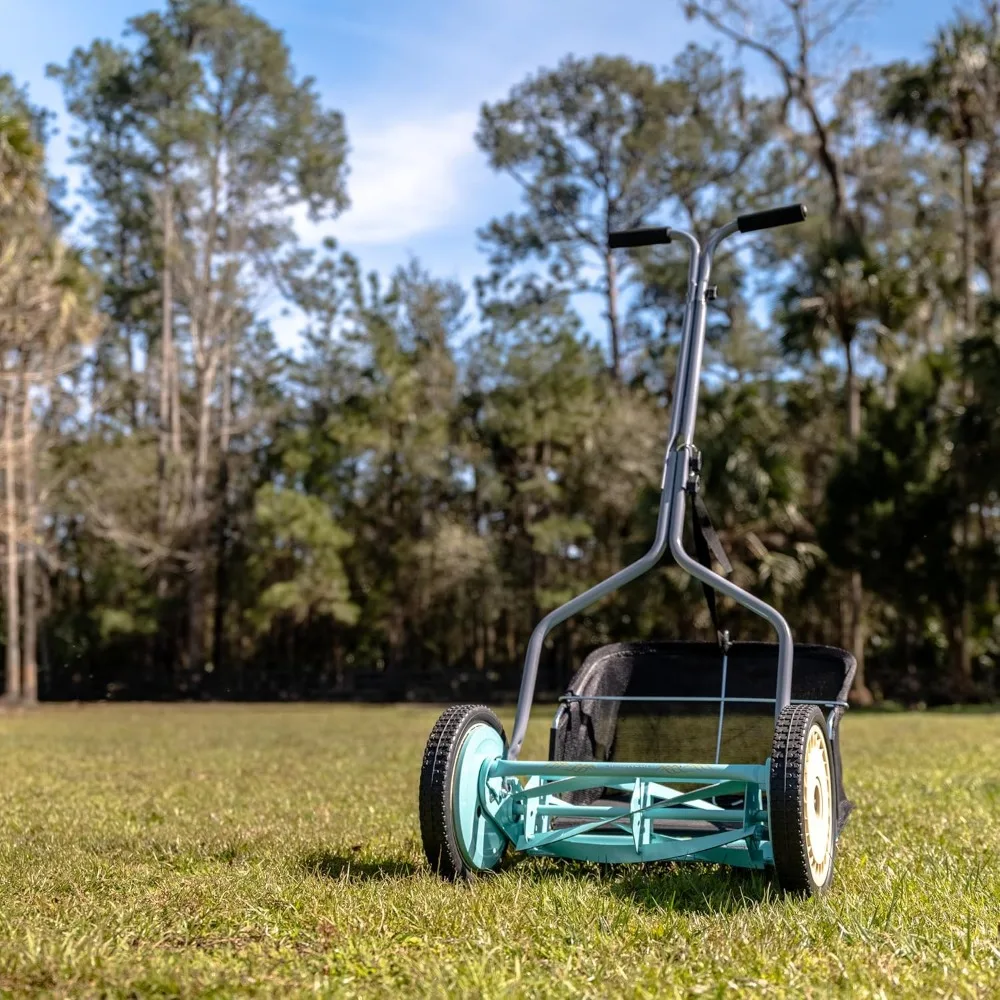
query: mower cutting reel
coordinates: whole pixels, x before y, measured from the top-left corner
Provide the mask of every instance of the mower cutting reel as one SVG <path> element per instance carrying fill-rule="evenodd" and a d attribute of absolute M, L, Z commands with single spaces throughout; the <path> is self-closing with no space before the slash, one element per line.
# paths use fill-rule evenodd
<path fill-rule="evenodd" d="M 609 249 L 682 242 L 689 248 L 688 287 L 655 539 L 646 555 L 544 617 L 530 637 L 510 742 L 494 713 L 483 706 L 454 706 L 438 719 L 425 750 L 420 785 L 420 821 L 425 852 L 432 867 L 447 879 L 466 878 L 498 868 L 508 848 L 524 854 L 600 862 L 698 861 L 774 870 L 784 890 L 805 894 L 823 893 L 831 883 L 838 837 L 852 806 L 843 793 L 838 728 L 856 665 L 850 654 L 832 647 L 793 645 L 790 628 L 779 612 L 715 571 L 712 559 L 727 572 L 728 563 L 699 494 L 701 461 L 693 440 L 714 252 L 726 236 L 800 222 L 807 216 L 804 206 L 794 205 L 742 216 L 713 233 L 703 249 L 692 233 L 659 227 L 610 234 Z M 521 760 L 544 642 L 551 629 L 654 567 L 669 549 L 677 563 L 704 586 L 718 642 L 631 642 L 602 647 L 589 655 L 561 699 L 550 729 L 549 760 Z M 777 633 L 777 644 L 733 642 L 718 620 L 717 591 L 768 621 Z M 686 500 L 691 500 L 695 557 L 683 548 Z"/>

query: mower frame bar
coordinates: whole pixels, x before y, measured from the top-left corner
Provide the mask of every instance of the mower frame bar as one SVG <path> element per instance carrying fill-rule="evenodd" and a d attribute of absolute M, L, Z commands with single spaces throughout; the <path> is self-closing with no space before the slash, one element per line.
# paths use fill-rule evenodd
<path fill-rule="evenodd" d="M 656 530 L 652 546 L 644 556 L 544 616 L 533 631 L 528 644 L 512 734 L 505 758 L 514 762 L 519 756 L 527 731 L 545 639 L 555 627 L 655 567 L 669 548 L 677 564 L 691 575 L 766 620 L 775 630 L 778 641 L 778 664 L 775 703 L 775 719 L 791 701 L 793 639 L 785 618 L 774 608 L 698 562 L 683 547 L 685 492 L 692 474 L 691 460 L 696 451 L 693 442 L 706 329 L 709 282 L 714 255 L 721 241 L 741 229 L 750 230 L 750 216 L 743 216 L 712 232 L 703 250 L 693 233 L 677 229 L 664 230 L 665 242 L 683 242 L 689 250 L 688 283 L 668 440 L 664 462 Z M 776 210 L 764 221 L 764 212 L 754 229 L 800 221 L 806 213 Z M 557 766 L 550 762 L 544 765 L 546 775 L 553 775 Z M 633 245 L 618 234 L 612 244 Z M 638 765 L 630 765 L 626 773 L 636 778 Z"/>
<path fill-rule="evenodd" d="M 584 695 L 566 694 L 559 697 L 559 703 L 594 701 L 637 702 L 711 703 L 738 704 L 773 704 L 775 699 L 759 697 L 705 696 L 627 696 L 605 695 Z M 826 708 L 849 707 L 849 701 L 842 700 L 790 699 L 790 704 L 804 704 L 815 705 Z"/>
<path fill-rule="evenodd" d="M 489 777 L 582 777 L 593 778 L 592 787 L 608 786 L 607 778 L 634 779 L 640 777 L 652 780 L 676 783 L 695 783 L 731 780 L 767 785 L 768 765 L 750 764 L 641 763 L 625 762 L 537 761 L 516 761 L 508 758 L 495 760 L 489 771 Z"/>

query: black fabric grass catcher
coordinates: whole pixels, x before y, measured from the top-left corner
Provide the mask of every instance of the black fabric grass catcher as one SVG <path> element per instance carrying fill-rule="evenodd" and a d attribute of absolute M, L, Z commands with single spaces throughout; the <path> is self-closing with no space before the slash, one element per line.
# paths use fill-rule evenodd
<path fill-rule="evenodd" d="M 588 761 L 762 763 L 770 756 L 773 738 L 778 652 L 777 644 L 749 642 L 733 643 L 728 650 L 723 693 L 723 650 L 718 644 L 709 642 L 653 641 L 611 644 L 592 652 L 574 677 L 554 719 L 550 739 L 550 760 Z M 795 645 L 791 700 L 818 704 L 826 715 L 833 759 L 838 835 L 853 806 L 844 793 L 838 727 L 857 664 L 851 654 L 831 646 Z M 609 789 L 591 789 L 566 796 L 583 803 L 616 796 Z M 720 694 L 726 698 L 720 731 Z"/>

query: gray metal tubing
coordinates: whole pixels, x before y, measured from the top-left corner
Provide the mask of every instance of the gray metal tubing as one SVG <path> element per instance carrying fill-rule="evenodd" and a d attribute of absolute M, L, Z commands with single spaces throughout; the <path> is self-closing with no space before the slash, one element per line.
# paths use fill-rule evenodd
<path fill-rule="evenodd" d="M 629 696 L 601 695 L 564 695 L 559 698 L 560 707 L 557 711 L 557 717 L 563 706 L 562 703 L 599 701 L 616 702 L 639 702 L 698 703 L 715 704 L 724 700 L 726 704 L 775 704 L 775 698 L 740 697 L 728 696 L 724 699 L 719 696 Z M 848 708 L 850 703 L 846 700 L 791 699 L 790 704 L 814 705 L 828 708 L 839 707 Z"/>
<path fill-rule="evenodd" d="M 665 488 L 661 493 L 659 512 L 653 545 L 644 556 L 545 616 L 534 629 L 529 641 L 507 759 L 516 760 L 526 734 L 536 684 L 538 668 L 545 639 L 554 627 L 653 568 L 661 559 L 668 547 L 669 491 Z M 676 463 L 680 453 L 674 451 L 668 458 L 664 481 L 673 481 L 672 466 Z"/>
<path fill-rule="evenodd" d="M 723 652 L 721 688 L 721 696 L 719 704 L 719 713 L 716 750 L 715 759 L 715 763 L 720 763 L 723 726 L 724 721 L 726 698 L 726 690 L 728 666 L 728 647 Z"/>
<path fill-rule="evenodd" d="M 694 296 L 691 341 L 684 385 L 684 396 L 681 410 L 678 415 L 679 420 L 676 447 L 688 447 L 692 445 L 696 418 L 705 335 L 707 312 L 706 296 L 714 252 L 720 242 L 729 235 L 737 231 L 737 223 L 733 221 L 712 234 L 700 256 Z"/>
<path fill-rule="evenodd" d="M 768 621 L 775 630 L 779 642 L 775 718 L 790 703 L 793 653 L 793 641 L 790 629 L 783 616 L 775 609 L 700 563 L 686 552 L 683 546 L 683 528 L 685 513 L 685 490 L 688 480 L 707 316 L 706 293 L 715 249 L 724 238 L 738 230 L 734 222 L 717 230 L 710 238 L 700 258 L 688 375 L 685 387 L 685 397 L 680 415 L 682 425 L 677 446 L 678 461 L 671 463 L 673 476 L 670 488 L 672 502 L 668 503 L 670 521 L 669 532 L 670 551 L 679 566 L 691 575 Z"/>
<path fill-rule="evenodd" d="M 669 504 L 671 492 L 668 485 L 674 481 L 673 468 L 679 455 L 674 446 L 677 436 L 677 421 L 683 398 L 687 394 L 685 366 L 678 366 L 669 442 L 666 454 L 656 531 L 653 544 L 644 556 L 545 616 L 534 629 L 528 644 L 510 744 L 506 756 L 510 760 L 517 760 L 526 734 L 537 680 L 538 668 L 545 639 L 554 627 L 653 568 L 660 560 L 668 548 Z M 689 273 L 689 296 L 682 336 L 682 356 L 691 340 L 696 283 L 693 279 L 700 261 L 700 249 L 697 239 L 691 234 L 681 230 L 672 230 L 672 236 L 686 242 L 690 250 Z"/>
<path fill-rule="evenodd" d="M 775 609 L 718 574 L 704 567 L 684 550 L 682 536 L 685 506 L 683 486 L 676 489 L 674 494 L 676 502 L 671 506 L 671 518 L 672 524 L 669 540 L 670 550 L 678 565 L 692 576 L 732 599 L 747 609 L 768 621 L 777 633 L 778 643 L 778 663 L 775 705 L 775 719 L 791 703 L 793 644 L 791 631 L 783 616 Z M 685 460 L 675 464 L 677 469 L 686 469 L 688 462 L 685 454 Z"/>
<path fill-rule="evenodd" d="M 596 779 L 620 778 L 632 781 L 641 778 L 667 783 L 688 783 L 697 784 L 727 781 L 748 782 L 752 784 L 767 783 L 768 766 L 751 764 L 720 764 L 599 762 L 559 761 L 521 761 L 508 758 L 495 760 L 489 767 L 488 778 L 529 776 L 539 775 L 546 778 L 563 777 L 584 777 Z"/>
<path fill-rule="evenodd" d="M 693 234 L 675 230 L 675 234 L 687 240 L 691 249 L 688 268 L 687 287 L 679 353 L 675 378 L 674 391 L 671 406 L 666 454 L 674 450 L 680 432 L 684 402 L 688 394 L 688 385 L 693 327 L 697 310 L 698 290 L 698 275 L 702 254 L 700 247 Z M 665 488 L 667 484 L 665 479 L 660 488 Z"/>

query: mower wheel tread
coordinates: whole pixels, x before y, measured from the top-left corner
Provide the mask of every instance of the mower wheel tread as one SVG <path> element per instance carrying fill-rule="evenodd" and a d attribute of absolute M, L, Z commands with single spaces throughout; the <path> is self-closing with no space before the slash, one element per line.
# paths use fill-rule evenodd
<path fill-rule="evenodd" d="M 501 723 L 487 706 L 462 704 L 450 707 L 438 718 L 427 741 L 422 762 L 419 792 L 419 816 L 424 851 L 431 868 L 442 877 L 452 881 L 470 878 L 474 873 L 463 857 L 456 838 L 452 799 L 452 784 L 457 757 L 464 738 L 470 727 L 475 724 L 490 725 L 499 732 L 506 748 L 507 740 Z"/>
<path fill-rule="evenodd" d="M 818 723 L 828 741 L 826 722 L 821 709 L 814 704 L 788 705 L 780 714 L 776 724 L 772 749 L 768 798 L 770 821 L 769 833 L 778 883 L 785 892 L 801 895 L 820 895 L 828 888 L 833 874 L 833 866 L 831 862 L 829 876 L 824 884 L 818 885 L 812 875 L 809 864 L 803 804 L 803 786 L 805 779 L 805 754 L 808 735 L 813 725 Z"/>

